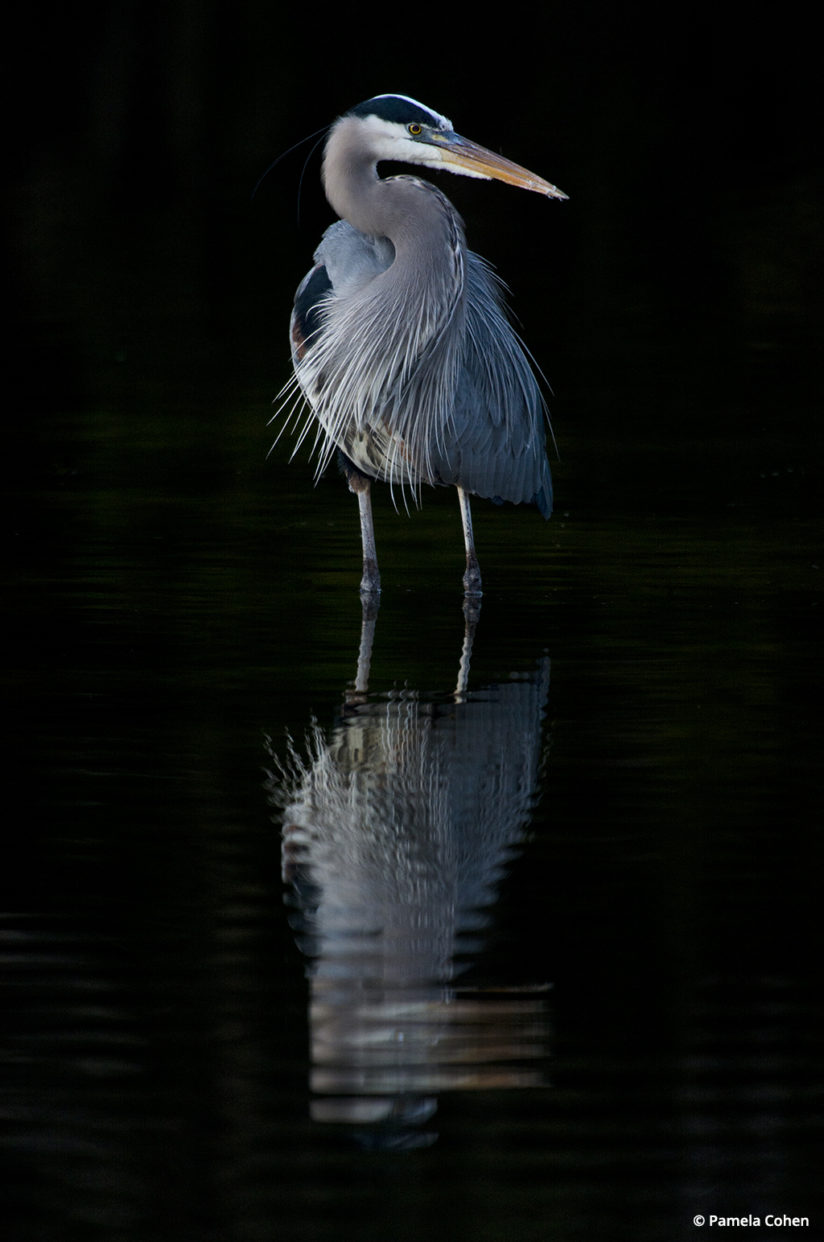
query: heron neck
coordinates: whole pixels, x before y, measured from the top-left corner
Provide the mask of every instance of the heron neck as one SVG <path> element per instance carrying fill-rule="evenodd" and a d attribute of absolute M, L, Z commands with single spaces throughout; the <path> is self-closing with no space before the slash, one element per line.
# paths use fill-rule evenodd
<path fill-rule="evenodd" d="M 323 180 L 326 197 L 338 216 L 367 236 L 388 238 L 394 246 L 397 261 L 402 265 L 407 256 L 413 255 L 418 266 L 427 255 L 436 260 L 463 243 L 462 225 L 458 214 L 444 196 L 432 185 L 412 177 L 398 176 L 382 179 L 378 175 L 374 157 L 360 154 L 347 139 L 344 122 L 333 135 L 324 154 Z"/>

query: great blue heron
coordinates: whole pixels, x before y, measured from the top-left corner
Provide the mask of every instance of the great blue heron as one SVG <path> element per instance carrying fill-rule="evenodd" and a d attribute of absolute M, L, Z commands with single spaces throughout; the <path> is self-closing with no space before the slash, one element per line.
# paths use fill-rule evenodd
<path fill-rule="evenodd" d="M 319 475 L 337 450 L 351 490 L 358 495 L 363 549 L 362 594 L 380 590 L 370 493 L 372 479 L 382 480 L 418 497 L 421 484 L 457 486 L 466 548 L 465 593 L 480 595 L 481 579 L 473 538 L 469 494 L 502 501 L 534 503 L 546 518 L 551 512 L 552 484 L 546 453 L 545 406 L 529 358 L 505 315 L 501 285 L 483 259 L 467 249 L 462 219 L 445 195 L 432 184 L 410 176 L 378 177 L 377 163 L 390 160 L 431 167 L 482 179 L 495 179 L 560 200 L 567 196 L 543 178 L 456 134 L 449 119 L 406 96 L 387 93 L 361 103 L 332 124 L 325 146 L 322 175 L 327 199 L 340 219 L 324 233 L 313 267 L 297 289 L 290 327 L 294 377 L 282 395 L 296 416 L 308 402 L 309 412 L 297 443 L 314 429 Z"/>

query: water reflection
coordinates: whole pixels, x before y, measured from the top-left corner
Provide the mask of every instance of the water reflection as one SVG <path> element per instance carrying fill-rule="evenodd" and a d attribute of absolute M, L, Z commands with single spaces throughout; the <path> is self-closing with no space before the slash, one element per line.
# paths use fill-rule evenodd
<path fill-rule="evenodd" d="M 465 608 L 465 631 L 455 688 L 440 695 L 423 695 L 408 687 L 385 694 L 370 694 L 368 684 L 377 610 L 365 605 L 356 678 L 328 735 L 315 724 L 307 733 L 302 754 L 292 745 L 285 762 L 276 761 L 269 792 L 281 815 L 283 874 L 289 886 L 290 920 L 309 963 L 309 998 L 311 1114 L 315 1120 L 346 1124 L 363 1143 L 403 1147 L 431 1143 L 437 1135 L 427 1127 L 442 1091 L 539 1085 L 547 1052 L 546 986 L 511 986 L 506 979 L 482 986 L 458 982 L 479 961 L 501 881 L 530 821 L 542 755 L 542 725 L 549 685 L 549 660 L 542 658 L 532 671 L 472 690 L 468 684 L 478 604 Z"/>

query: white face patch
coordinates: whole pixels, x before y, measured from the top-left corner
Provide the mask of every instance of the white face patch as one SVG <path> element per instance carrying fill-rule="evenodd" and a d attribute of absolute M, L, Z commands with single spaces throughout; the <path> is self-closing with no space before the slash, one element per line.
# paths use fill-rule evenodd
<path fill-rule="evenodd" d="M 388 121 L 373 115 L 357 121 L 360 131 L 359 139 L 363 139 L 376 163 L 387 161 L 411 164 L 436 169 L 445 169 L 452 173 L 479 179 L 490 180 L 490 173 L 461 159 L 450 150 L 449 140 L 445 138 L 442 146 L 436 141 L 419 142 L 408 136 L 406 126 L 399 123 Z"/>
<path fill-rule="evenodd" d="M 442 166 L 444 162 L 443 150 L 437 146 L 415 141 L 407 134 L 406 126 L 371 115 L 357 122 L 364 144 L 376 162 L 385 161 L 401 162 L 432 167 Z"/>

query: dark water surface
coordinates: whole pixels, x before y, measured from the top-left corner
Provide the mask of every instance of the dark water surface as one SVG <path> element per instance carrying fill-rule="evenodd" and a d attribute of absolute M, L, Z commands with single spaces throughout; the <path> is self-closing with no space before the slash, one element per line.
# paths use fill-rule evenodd
<path fill-rule="evenodd" d="M 15 730 L 7 745 L 15 855 L 7 859 L 2 924 L 7 1191 L 21 1239 L 340 1237 L 378 1238 L 691 1237 L 695 1213 L 816 1214 L 821 1020 L 815 944 L 820 886 L 819 569 L 813 481 L 799 445 L 751 442 L 730 470 L 723 445 L 676 444 L 633 454 L 613 443 L 600 455 L 568 436 L 559 513 L 547 527 L 531 512 L 477 508 L 487 590 L 473 636 L 461 611 L 459 521 L 449 495 L 407 518 L 378 505 L 385 585 L 365 688 L 355 506 L 337 478 L 312 491 L 306 466 L 262 461 L 258 407 L 224 410 L 235 439 L 208 452 L 192 419 L 171 448 L 153 442 L 160 416 L 149 411 L 137 432 L 106 410 L 52 417 L 39 485 L 13 484 L 18 546 L 7 684 Z M 637 486 L 615 506 L 616 475 L 634 474 Z"/>
<path fill-rule="evenodd" d="M 268 459 L 270 400 L 285 376 L 284 316 L 315 237 L 297 239 L 273 209 L 163 207 L 146 181 L 138 210 L 125 193 L 106 204 L 48 157 L 33 162 L 13 202 L 19 308 L 3 514 L 7 827 L 0 910 L 3 1191 L 8 1242 L 255 1242 L 264 1239 L 664 1240 L 702 1237 L 694 1216 L 760 1216 L 751 1237 L 822 1238 L 821 759 L 822 489 L 815 295 L 806 263 L 818 200 L 804 185 L 754 203 L 728 188 L 677 253 L 651 225 L 660 200 L 606 206 L 587 160 L 552 176 L 581 201 L 535 268 L 507 266 L 547 205 L 527 203 L 509 231 L 492 221 L 529 341 L 555 382 L 557 511 L 548 525 L 532 512 L 476 504 L 476 534 L 486 590 L 478 616 L 463 614 L 460 524 L 454 494 L 433 494 L 408 518 L 379 493 L 375 514 L 384 590 L 377 616 L 361 612 L 356 504 L 333 472 L 317 486 L 283 445 Z M 763 1225 L 768 1213 L 809 1218 L 809 1226 Z M 461 200 L 483 226 L 482 188 Z M 542 270 L 557 271 L 557 297 L 541 296 Z"/>

